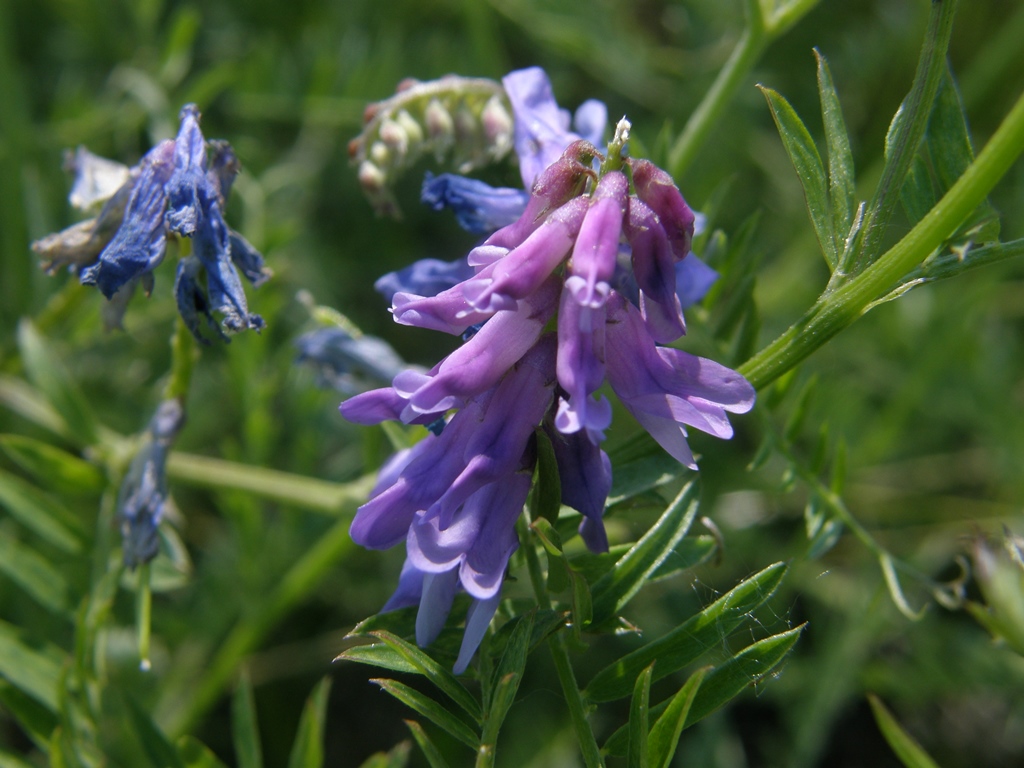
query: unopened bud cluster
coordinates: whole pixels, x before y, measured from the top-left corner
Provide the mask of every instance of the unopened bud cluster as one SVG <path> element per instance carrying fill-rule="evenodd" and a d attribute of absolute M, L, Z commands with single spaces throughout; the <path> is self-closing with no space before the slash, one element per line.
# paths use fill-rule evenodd
<path fill-rule="evenodd" d="M 398 208 L 391 190 L 402 172 L 426 154 L 432 154 L 440 161 L 451 153 L 451 161 L 462 174 L 505 157 L 513 147 L 513 119 L 501 84 L 491 80 L 450 75 L 427 83 L 408 79 L 400 84 L 397 93 L 389 99 L 369 105 L 365 111 L 363 132 L 349 143 L 349 158 L 358 168 L 358 179 L 365 193 L 379 214 L 398 215 Z"/>

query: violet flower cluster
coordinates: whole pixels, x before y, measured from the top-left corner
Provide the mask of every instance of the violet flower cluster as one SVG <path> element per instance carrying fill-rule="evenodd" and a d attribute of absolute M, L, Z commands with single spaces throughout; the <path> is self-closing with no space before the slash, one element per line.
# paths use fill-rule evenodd
<path fill-rule="evenodd" d="M 419 604 L 415 635 L 422 646 L 437 637 L 460 588 L 473 598 L 455 671 L 464 671 L 496 610 L 508 561 L 518 542 L 514 526 L 526 500 L 536 462 L 538 429 L 551 441 L 560 475 L 563 503 L 581 513 L 580 534 L 591 551 L 609 547 L 602 517 L 611 482 L 611 462 L 600 446 L 612 418 L 611 404 L 601 390 L 606 382 L 627 409 L 681 465 L 697 468 L 685 436 L 688 425 L 725 439 L 733 434 L 726 412 L 743 413 L 752 407 L 755 391 L 741 375 L 719 364 L 667 346 L 685 333 L 681 296 L 703 295 L 709 270 L 698 262 L 687 267 L 695 217 L 668 174 L 646 161 L 620 157 L 629 124 L 621 122 L 606 159 L 590 141 L 569 130 L 569 115 L 558 108 L 541 69 L 513 72 L 503 82 L 515 115 L 515 146 L 529 195 L 518 216 L 476 246 L 462 263 L 443 268 L 434 263 L 421 270 L 434 290 L 416 292 L 417 269 L 386 280 L 396 322 L 446 332 L 466 341 L 429 371 L 402 371 L 390 386 L 358 395 L 341 404 L 341 413 L 354 423 L 373 424 L 389 419 L 434 427 L 427 437 L 385 464 L 369 501 L 358 509 L 350 531 L 355 542 L 370 548 L 387 548 L 405 541 L 407 557 L 398 588 L 384 610 Z M 471 186 L 452 177 L 464 203 Z M 599 136 L 604 117 L 588 121 Z"/>
<path fill-rule="evenodd" d="M 203 318 L 215 334 L 226 340 L 225 331 L 260 330 L 265 324 L 260 316 L 249 312 L 239 272 L 257 287 L 270 276 L 257 249 L 226 224 L 222 210 L 240 165 L 229 143 L 220 140 L 206 141 L 199 127 L 199 110 L 191 103 L 181 110 L 178 137 L 160 142 L 133 169 L 96 156 L 80 147 L 69 164 L 77 177 L 70 197 L 72 204 L 84 210 L 103 205 L 97 216 L 34 242 L 32 248 L 42 258 L 44 268 L 51 272 L 63 264 L 78 272 L 82 284 L 96 285 L 111 303 L 106 324 L 119 327 L 126 304 L 140 283 L 148 296 L 154 284 L 153 272 L 164 258 L 169 236 L 190 239 L 193 248 L 178 263 L 174 291 L 180 315 L 198 340 L 205 341 L 201 326 Z M 213 312 L 222 315 L 222 328 L 214 321 Z"/>

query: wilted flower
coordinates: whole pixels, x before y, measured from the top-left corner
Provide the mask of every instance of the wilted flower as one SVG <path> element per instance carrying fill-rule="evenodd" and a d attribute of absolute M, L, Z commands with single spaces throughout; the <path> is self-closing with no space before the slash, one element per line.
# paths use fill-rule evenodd
<path fill-rule="evenodd" d="M 103 204 L 98 216 L 38 240 L 32 246 L 49 272 L 64 264 L 78 272 L 82 284 L 96 285 L 111 303 L 112 310 L 106 317 L 108 326 L 119 326 L 125 305 L 139 283 L 148 294 L 153 288 L 153 271 L 164 258 L 168 235 L 191 239 L 193 256 L 185 256 L 178 265 L 175 293 L 180 313 L 194 336 L 203 341 L 200 318 L 204 316 L 218 335 L 226 338 L 212 317 L 214 312 L 223 315 L 222 327 L 230 332 L 264 327 L 261 316 L 249 313 L 238 271 L 256 286 L 270 277 L 261 255 L 223 220 L 223 207 L 239 165 L 230 145 L 222 141 L 206 141 L 199 129 L 199 110 L 191 103 L 181 110 L 179 136 L 156 145 L 134 169 L 100 158 L 80 148 L 69 164 L 77 176 L 70 197 L 72 204 L 84 210 Z"/>
<path fill-rule="evenodd" d="M 366 424 L 392 419 L 419 424 L 446 423 L 440 435 L 431 435 L 387 465 L 370 500 L 358 510 L 352 526 L 353 539 L 365 546 L 382 549 L 406 540 L 407 560 L 398 589 L 386 608 L 418 604 L 417 642 L 427 644 L 439 633 L 459 587 L 474 597 L 456 670 L 465 669 L 494 612 L 504 571 L 516 543 L 514 524 L 524 505 L 536 459 L 535 434 L 541 428 L 551 441 L 560 476 L 562 502 L 583 514 L 580 533 L 592 551 L 608 549 L 602 517 L 611 482 L 611 465 L 600 444 L 611 421 L 611 404 L 599 391 L 606 381 L 637 420 L 680 464 L 697 468 L 685 438 L 687 425 L 727 439 L 733 433 L 726 414 L 750 410 L 755 391 L 742 376 L 714 362 L 665 346 L 685 333 L 679 280 L 703 283 L 682 286 L 687 296 L 699 298 L 709 285 L 704 265 L 686 267 L 695 217 L 668 175 L 648 162 L 621 157 L 630 125 L 621 120 L 606 159 L 591 142 L 569 131 L 569 116 L 557 108 L 542 70 L 515 72 L 504 80 L 516 120 L 515 145 L 530 196 L 516 220 L 493 232 L 464 261 L 473 274 L 434 293 L 408 277 L 396 280 L 391 309 L 397 322 L 464 336 L 465 342 L 428 372 L 399 372 L 391 386 L 353 397 L 340 407 L 347 419 Z M 489 198 L 474 186 L 476 207 L 486 207 Z M 474 221 L 487 220 L 489 212 L 471 214 Z"/>
<path fill-rule="evenodd" d="M 123 556 L 126 566 L 134 568 L 153 559 L 158 551 L 158 527 L 164 513 L 167 497 L 166 463 L 169 450 L 185 420 L 182 404 L 177 398 L 162 402 L 148 426 L 142 447 L 133 460 L 120 488 L 118 510 L 123 540 Z"/>
<path fill-rule="evenodd" d="M 409 367 L 388 343 L 377 337 L 363 334 L 353 335 L 339 327 L 323 327 L 306 333 L 296 339 L 295 344 L 299 351 L 297 361 L 314 366 L 320 385 L 351 395 L 390 381 L 402 370 Z"/>

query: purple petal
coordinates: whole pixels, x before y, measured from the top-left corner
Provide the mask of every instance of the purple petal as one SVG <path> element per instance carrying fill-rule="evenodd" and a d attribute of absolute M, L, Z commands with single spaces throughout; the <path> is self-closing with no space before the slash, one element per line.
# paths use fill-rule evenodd
<path fill-rule="evenodd" d="M 631 198 L 625 228 L 626 236 L 631 246 L 633 271 L 639 291 L 639 301 L 642 315 L 653 338 L 658 342 L 667 343 L 677 339 L 686 332 L 680 302 L 676 292 L 676 260 L 668 237 L 657 214 L 645 203 L 636 198 Z"/>
<path fill-rule="evenodd" d="M 519 158 L 521 174 L 525 188 L 529 189 L 539 174 L 558 158 L 567 145 L 580 137 L 569 130 L 570 116 L 568 112 L 560 108 L 554 98 L 550 82 L 545 72 L 538 66 L 511 72 L 503 78 L 502 82 L 511 103 L 515 120 L 514 129 L 514 147 Z"/>
<path fill-rule="evenodd" d="M 454 569 L 443 573 L 425 573 L 423 577 L 421 598 L 416 620 L 416 641 L 421 647 L 428 645 L 440 634 L 451 608 L 458 586 L 458 571 Z"/>
<path fill-rule="evenodd" d="M 409 421 L 421 414 L 441 411 L 456 407 L 467 399 L 493 386 L 498 380 L 538 339 L 545 325 L 555 312 L 559 285 L 558 277 L 551 277 L 515 309 L 498 312 L 484 324 L 478 333 L 440 363 L 435 373 L 417 375 L 405 373 L 395 379 L 394 387 L 409 403 L 403 414 L 403 420 Z"/>
<path fill-rule="evenodd" d="M 461 674 L 467 669 L 474 653 L 479 646 L 496 611 L 500 600 L 500 595 L 496 595 L 488 600 L 474 600 L 470 607 L 467 617 L 462 644 L 453 671 L 456 675 Z"/>
<path fill-rule="evenodd" d="M 573 128 L 583 139 L 595 145 L 600 146 L 604 144 L 604 133 L 607 125 L 608 115 L 607 107 L 602 101 L 591 99 L 582 103 L 577 109 L 573 118 Z"/>
<path fill-rule="evenodd" d="M 681 260 L 689 253 L 694 229 L 694 213 L 686 203 L 671 177 L 668 173 L 646 160 L 630 160 L 633 173 L 633 181 L 637 196 L 656 213 L 662 224 L 677 260 Z"/>
<path fill-rule="evenodd" d="M 380 612 L 383 613 L 419 604 L 422 595 L 424 574 L 411 565 L 407 558 L 403 565 L 396 590 L 382 608 Z"/>
<path fill-rule="evenodd" d="M 560 477 L 562 503 L 575 509 L 585 516 L 578 530 L 590 550 L 597 552 L 607 551 L 608 543 L 602 519 L 612 480 L 612 468 L 608 455 L 582 433 L 565 434 L 548 429 L 548 433 L 553 447 Z"/>
<path fill-rule="evenodd" d="M 695 469 L 693 457 L 686 443 L 685 424 L 722 437 L 731 436 L 732 430 L 725 412 L 744 413 L 752 407 L 755 396 L 753 388 L 740 374 L 712 361 L 669 348 L 657 347 L 648 332 L 638 311 L 616 294 L 609 302 L 609 322 L 607 334 L 607 365 L 609 382 L 625 406 L 664 448 L 680 462 Z"/>
<path fill-rule="evenodd" d="M 719 276 L 717 272 L 702 261 L 695 254 L 691 253 L 675 264 L 676 281 L 676 292 L 683 309 L 698 302 L 703 298 Z"/>
<path fill-rule="evenodd" d="M 573 247 L 570 271 L 572 275 L 584 278 L 579 290 L 574 291 L 575 298 L 581 304 L 595 306 L 603 304 L 615 269 L 628 193 L 628 181 L 623 173 L 611 172 L 602 177 L 595 190 Z"/>
<path fill-rule="evenodd" d="M 476 278 L 463 284 L 463 292 L 470 305 L 480 311 L 496 311 L 513 306 L 515 301 L 526 297 L 538 289 L 570 251 L 588 208 L 586 198 L 576 198 L 552 213 L 536 231 L 504 258 L 495 263 L 489 276 Z"/>
<path fill-rule="evenodd" d="M 385 274 L 375 282 L 374 287 L 389 303 L 395 294 L 400 292 L 425 297 L 435 296 L 473 276 L 475 271 L 469 266 L 464 257 L 450 262 L 434 259 L 422 259 L 401 270 Z"/>

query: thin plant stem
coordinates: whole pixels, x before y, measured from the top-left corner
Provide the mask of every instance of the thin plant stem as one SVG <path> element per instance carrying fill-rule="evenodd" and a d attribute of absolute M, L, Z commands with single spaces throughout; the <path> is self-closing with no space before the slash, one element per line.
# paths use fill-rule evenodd
<path fill-rule="evenodd" d="M 138 639 L 138 650 L 140 662 L 140 669 L 146 673 L 151 669 L 150 653 L 152 604 L 152 594 L 150 578 L 150 562 L 140 564 L 137 575 L 136 616 Z"/>
<path fill-rule="evenodd" d="M 988 143 L 958 180 L 943 197 L 901 240 L 861 273 L 833 291 L 821 297 L 796 323 L 738 369 L 756 389 L 761 389 L 795 366 L 860 317 L 874 301 L 885 295 L 904 276 L 919 265 L 947 239 L 975 208 L 980 205 L 1024 150 L 1024 95 L 1023 93 Z"/>
<path fill-rule="evenodd" d="M 603 768 L 604 763 L 592 729 L 587 719 L 586 706 L 574 675 L 563 632 L 558 631 L 547 642 L 566 701 L 584 760 L 586 768 Z M 535 544 L 529 530 L 528 512 L 525 512 L 519 526 L 520 540 L 524 542 L 523 550 L 534 594 L 541 609 L 551 609 L 551 602 L 547 592 L 543 573 Z"/>
<path fill-rule="evenodd" d="M 670 174 L 677 179 L 681 178 L 702 149 L 735 93 L 744 82 L 767 47 L 818 4 L 819 0 L 794 0 L 766 19 L 759 0 L 747 0 L 747 26 L 713 84 L 692 114 L 670 150 L 667 164 Z"/>
<path fill-rule="evenodd" d="M 176 481 L 200 487 L 223 490 L 239 490 L 264 498 L 326 514 L 337 515 L 364 501 L 374 482 L 374 475 L 367 475 L 348 483 L 336 483 L 287 472 L 248 465 L 222 459 L 173 451 L 168 457 L 167 468 L 168 477 Z"/>

